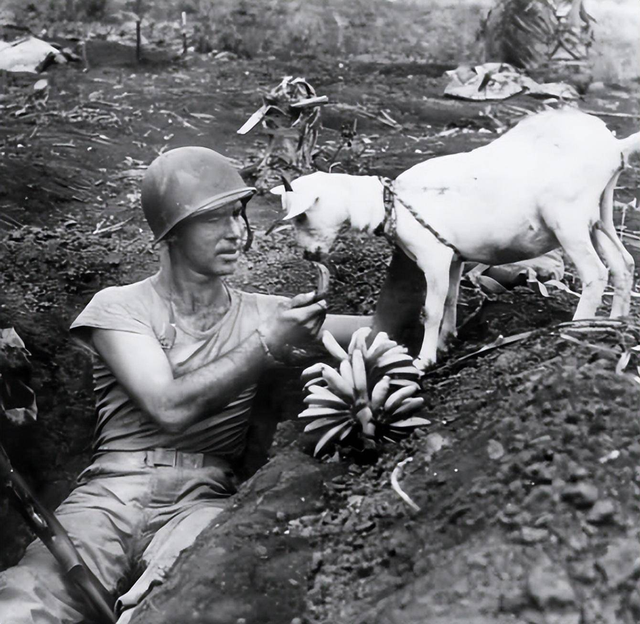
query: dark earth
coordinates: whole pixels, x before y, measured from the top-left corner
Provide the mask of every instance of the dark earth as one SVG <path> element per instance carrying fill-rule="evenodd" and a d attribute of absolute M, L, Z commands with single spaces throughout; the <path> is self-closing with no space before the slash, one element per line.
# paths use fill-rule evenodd
<path fill-rule="evenodd" d="M 640 343 L 637 298 L 629 320 L 558 327 L 571 318 L 577 299 L 554 289 L 548 299 L 524 286 L 488 300 L 466 283 L 459 310 L 463 326 L 457 343 L 424 380 L 425 416 L 433 422 L 398 445 L 388 446 L 371 466 L 344 452 L 321 460 L 311 457 L 314 440 L 294 418 L 302 408 L 298 367 L 278 371 L 260 406 L 268 428 L 279 420 L 270 461 L 243 485 L 232 507 L 179 559 L 166 584 L 152 594 L 136 623 L 281 624 L 503 624 L 630 624 L 640 621 L 640 387 L 634 377 L 640 359 L 634 350 L 626 368 L 619 364 L 624 353 Z M 258 128 L 243 138 L 234 133 L 260 104 L 259 89 L 271 89 L 286 75 L 303 76 L 331 102 L 323 109 L 319 159 L 329 160 L 339 144 L 341 127 L 358 119 L 355 143 L 340 153 L 338 170 L 394 176 L 427 157 L 472 149 L 497 137 L 498 124 L 511 125 L 524 109 L 539 110 L 541 102 L 524 96 L 491 105 L 444 99 L 442 71 L 455 66 L 372 57 L 335 59 L 321 54 L 288 58 L 190 55 L 177 61 L 161 50 L 148 51 L 144 62 L 136 65 L 133 47 L 91 40 L 87 46 L 88 72 L 80 62 L 48 68 L 48 98 L 33 94 L 34 75 L 0 74 L 0 258 L 2 262 L 0 327 L 14 326 L 31 352 L 39 413 L 36 424 L 19 428 L 2 421 L 0 434 L 14 464 L 52 509 L 67 495 L 79 471 L 90 462 L 93 419 L 90 358 L 68 340 L 68 324 L 99 288 L 137 280 L 153 271 L 157 258 L 139 208 L 139 183 L 145 167 L 161 150 L 189 144 L 209 146 L 229 155 L 240 167 L 255 161 L 266 140 Z M 232 282 L 243 289 L 290 295 L 313 288 L 314 266 L 301 259 L 289 229 L 264 234 L 280 213 L 277 200 L 267 193 L 252 200 L 250 214 L 257 238 Z M 328 299 L 331 312 L 372 315 L 392 250 L 384 241 L 345 234 L 332 255 L 335 272 Z M 578 104 L 583 110 L 596 111 L 620 137 L 635 131 L 640 110 L 637 83 L 589 89 Z M 0 561 L 3 568 L 18 561 L 30 536 L 4 494 L 0 507 Z M 622 206 L 638 196 L 637 160 L 620 177 L 615 222 L 622 221 Z M 638 215 L 631 208 L 625 215 L 628 247 L 639 262 Z M 407 460 L 399 483 L 421 509 L 410 509 L 391 488 L 390 475 L 399 463 Z M 534 330 L 525 340 L 460 360 L 497 338 Z M 568 266 L 567 284 L 580 290 Z M 606 317 L 611 297 L 606 297 L 600 315 Z"/>

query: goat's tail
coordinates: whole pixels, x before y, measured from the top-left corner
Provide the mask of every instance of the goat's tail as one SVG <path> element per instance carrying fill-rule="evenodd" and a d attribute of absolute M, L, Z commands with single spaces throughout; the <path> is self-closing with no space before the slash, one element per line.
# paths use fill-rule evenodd
<path fill-rule="evenodd" d="M 625 160 L 626 161 L 630 155 L 640 152 L 640 132 L 638 132 L 633 134 L 626 138 L 619 140 L 621 151 Z"/>
<path fill-rule="evenodd" d="M 621 170 L 617 170 L 613 175 L 603 191 L 600 200 L 600 224 L 604 226 L 604 230 L 615 231 L 613 216 L 614 193 Z"/>

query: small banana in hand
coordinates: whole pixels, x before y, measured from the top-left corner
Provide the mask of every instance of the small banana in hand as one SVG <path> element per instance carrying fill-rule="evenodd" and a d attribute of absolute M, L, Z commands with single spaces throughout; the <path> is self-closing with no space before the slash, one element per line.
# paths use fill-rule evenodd
<path fill-rule="evenodd" d="M 325 265 L 321 263 L 316 261 L 312 261 L 315 267 L 317 272 L 317 276 L 316 297 L 318 300 L 324 298 L 327 294 L 329 289 L 330 281 L 330 273 L 328 269 Z"/>

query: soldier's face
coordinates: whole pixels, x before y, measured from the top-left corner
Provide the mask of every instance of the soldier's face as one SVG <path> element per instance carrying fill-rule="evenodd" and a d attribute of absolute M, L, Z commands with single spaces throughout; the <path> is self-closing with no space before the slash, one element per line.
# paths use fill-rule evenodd
<path fill-rule="evenodd" d="M 176 229 L 175 240 L 176 249 L 193 270 L 206 276 L 221 276 L 233 274 L 235 270 L 242 251 L 244 224 L 242 217 L 242 204 L 237 201 L 220 208 L 191 217 L 182 222 Z"/>

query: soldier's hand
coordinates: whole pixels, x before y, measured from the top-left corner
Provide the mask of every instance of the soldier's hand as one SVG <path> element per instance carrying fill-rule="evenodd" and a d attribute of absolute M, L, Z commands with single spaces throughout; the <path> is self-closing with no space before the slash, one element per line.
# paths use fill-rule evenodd
<path fill-rule="evenodd" d="M 261 328 L 268 347 L 277 357 L 288 345 L 295 345 L 316 337 L 320 330 L 326 316 L 326 300 L 318 300 L 315 292 L 299 294 L 280 307 L 274 318 Z"/>

